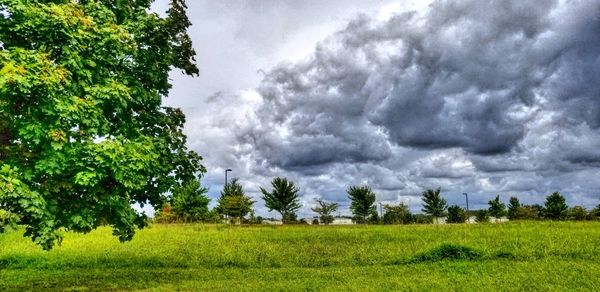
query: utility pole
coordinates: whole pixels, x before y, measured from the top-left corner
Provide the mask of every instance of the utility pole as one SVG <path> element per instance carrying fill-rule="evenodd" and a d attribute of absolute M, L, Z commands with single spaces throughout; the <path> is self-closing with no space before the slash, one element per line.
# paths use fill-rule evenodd
<path fill-rule="evenodd" d="M 466 201 L 466 206 L 467 220 L 467 224 L 469 221 L 469 210 L 468 195 L 467 193 L 463 193 L 464 197 L 465 195 Z"/>

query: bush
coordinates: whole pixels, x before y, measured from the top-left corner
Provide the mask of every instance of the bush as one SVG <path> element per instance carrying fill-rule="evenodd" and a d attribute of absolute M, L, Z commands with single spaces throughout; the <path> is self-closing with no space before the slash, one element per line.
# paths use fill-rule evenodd
<path fill-rule="evenodd" d="M 588 213 L 586 209 L 584 207 L 580 206 L 575 206 L 573 207 L 568 209 L 567 212 L 567 218 L 571 220 L 582 221 L 588 219 Z"/>
<path fill-rule="evenodd" d="M 540 207 L 542 206 L 536 205 L 525 205 L 517 208 L 515 220 L 516 219 L 532 220 L 541 218 L 540 214 L 543 214 L 543 208 Z"/>
<path fill-rule="evenodd" d="M 398 205 L 387 205 L 387 204 L 383 206 L 385 212 L 383 216 L 383 224 L 408 224 L 413 222 L 412 214 L 411 214 L 409 209 L 406 204 L 402 203 Z"/>
<path fill-rule="evenodd" d="M 481 223 L 488 223 L 490 219 L 490 217 L 488 211 L 484 209 L 480 210 L 478 210 L 476 216 L 476 222 Z"/>
<path fill-rule="evenodd" d="M 316 218 L 312 220 L 312 225 L 319 225 L 320 224 L 318 218 L 317 220 Z"/>
<path fill-rule="evenodd" d="M 413 217 L 414 222 L 417 224 L 431 224 L 433 220 L 431 216 L 428 216 L 424 214 L 415 214 Z"/>
<path fill-rule="evenodd" d="M 457 244 L 444 244 L 440 246 L 429 251 L 416 255 L 412 261 L 413 262 L 436 262 L 446 260 L 476 260 L 482 258 L 482 254 L 479 252 L 469 247 Z"/>
<path fill-rule="evenodd" d="M 452 205 L 448 209 L 447 223 L 465 223 L 467 218 L 465 210 L 460 207 L 456 205 Z"/>
<path fill-rule="evenodd" d="M 595 207 L 595 208 L 591 210 L 589 216 L 590 214 L 591 219 L 595 219 L 596 220 L 600 219 L 600 204 Z"/>

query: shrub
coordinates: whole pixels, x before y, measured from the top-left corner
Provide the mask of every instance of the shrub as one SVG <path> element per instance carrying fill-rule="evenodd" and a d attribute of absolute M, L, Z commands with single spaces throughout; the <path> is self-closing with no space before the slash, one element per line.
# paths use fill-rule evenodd
<path fill-rule="evenodd" d="M 390 205 L 386 204 L 383 208 L 384 208 L 385 212 L 383 216 L 383 224 L 408 224 L 413 222 L 412 214 L 411 214 L 409 209 L 406 204 L 402 203 L 398 205 Z"/>
<path fill-rule="evenodd" d="M 413 258 L 412 262 L 436 262 L 446 260 L 454 261 L 459 260 L 477 260 L 482 258 L 482 253 L 479 252 L 469 247 L 457 244 L 445 244 L 426 252 L 419 254 Z"/>
<path fill-rule="evenodd" d="M 465 210 L 460 207 L 456 205 L 455 205 L 448 207 L 448 211 L 447 222 L 450 223 L 465 223 L 467 218 Z"/>
<path fill-rule="evenodd" d="M 580 206 L 575 206 L 573 207 L 568 209 L 567 212 L 567 218 L 571 220 L 582 221 L 588 219 L 588 213 L 586 209 L 584 207 Z"/>
<path fill-rule="evenodd" d="M 488 211 L 484 209 L 480 210 L 478 210 L 476 216 L 476 222 L 481 223 L 487 223 L 490 221 L 490 217 Z"/>
<path fill-rule="evenodd" d="M 538 208 L 534 205 L 525 205 L 517 208 L 516 215 L 516 219 L 523 219 L 527 220 L 538 219 L 540 218 L 540 213 L 543 213 L 543 209 L 539 208 Z M 542 206 L 537 206 L 540 207 Z"/>
<path fill-rule="evenodd" d="M 318 218 L 317 220 L 316 218 L 312 220 L 312 225 L 319 225 L 320 224 Z"/>

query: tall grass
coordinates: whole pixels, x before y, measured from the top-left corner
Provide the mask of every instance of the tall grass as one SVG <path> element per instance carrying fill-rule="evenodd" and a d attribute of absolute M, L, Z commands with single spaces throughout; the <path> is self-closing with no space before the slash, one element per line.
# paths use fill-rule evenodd
<path fill-rule="evenodd" d="M 68 289 L 148 289 L 168 290 L 175 289 L 288 289 L 390 289 L 407 288 L 424 289 L 450 287 L 470 290 L 489 285 L 511 289 L 528 288 L 568 289 L 573 288 L 600 289 L 595 280 L 600 274 L 600 222 L 512 222 L 507 224 L 456 225 L 340 226 L 238 226 L 216 225 L 155 225 L 140 231 L 132 242 L 121 244 L 111 234 L 110 228 L 103 228 L 86 235 L 67 233 L 61 246 L 49 252 L 42 250 L 16 232 L 0 235 L 0 289 Z M 438 251 L 445 246 L 458 247 L 458 252 L 475 251 L 479 256 L 418 262 L 415 257 Z"/>

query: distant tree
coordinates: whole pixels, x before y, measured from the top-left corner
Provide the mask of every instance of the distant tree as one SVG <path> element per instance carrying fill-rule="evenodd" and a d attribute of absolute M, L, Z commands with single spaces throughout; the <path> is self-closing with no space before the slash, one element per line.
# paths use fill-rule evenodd
<path fill-rule="evenodd" d="M 517 219 L 518 212 L 518 208 L 522 206 L 521 205 L 517 197 L 510 197 L 509 201 L 508 210 L 508 218 L 512 220 Z"/>
<path fill-rule="evenodd" d="M 481 223 L 488 223 L 490 220 L 490 218 L 488 210 L 484 209 L 480 210 L 478 210 L 476 216 L 476 222 Z"/>
<path fill-rule="evenodd" d="M 451 205 L 453 206 L 448 207 L 448 210 L 447 223 L 465 223 L 467 218 L 467 216 L 465 210 L 459 206 L 455 205 Z"/>
<path fill-rule="evenodd" d="M 338 205 L 337 203 L 329 202 L 319 199 L 314 200 L 317 202 L 318 206 L 311 208 L 311 210 L 319 215 L 319 221 L 324 224 L 328 224 L 333 223 L 334 218 L 333 216 L 334 212 L 338 210 Z"/>
<path fill-rule="evenodd" d="M 370 218 L 377 217 L 376 209 L 375 204 L 376 197 L 374 193 L 369 186 L 351 186 L 347 191 L 349 197 L 351 201 L 350 209 L 353 215 L 353 219 L 356 223 L 363 224 L 367 223 Z"/>
<path fill-rule="evenodd" d="M 526 220 L 532 220 L 536 219 L 543 218 L 543 207 L 539 205 L 523 205 L 519 207 L 518 206 L 516 213 L 516 218 Z"/>
<path fill-rule="evenodd" d="M 205 195 L 208 191 L 208 189 L 201 186 L 199 180 L 194 180 L 174 189 L 170 202 L 173 213 L 180 219 L 185 222 L 190 222 L 203 221 L 207 219 L 209 214 L 209 210 L 208 206 L 210 199 Z"/>
<path fill-rule="evenodd" d="M 254 210 L 252 210 L 251 209 L 250 214 L 248 221 L 249 224 L 262 224 L 263 218 L 260 216 L 256 216 Z"/>
<path fill-rule="evenodd" d="M 265 205 L 270 211 L 275 210 L 281 214 L 283 223 L 288 223 L 294 221 L 296 217 L 295 213 L 301 206 L 298 193 L 299 192 L 299 188 L 295 186 L 293 182 L 286 179 L 288 178 L 282 178 L 276 177 L 271 183 L 273 190 L 270 192 L 261 187 L 260 189 L 263 195 L 263 200 L 265 201 Z"/>
<path fill-rule="evenodd" d="M 371 213 L 373 214 L 367 218 L 367 224 L 383 224 L 382 218 L 379 215 L 375 209 L 375 212 Z"/>
<path fill-rule="evenodd" d="M 589 215 L 594 219 L 600 219 L 600 204 L 595 207 L 595 208 L 591 210 Z"/>
<path fill-rule="evenodd" d="M 166 223 L 168 224 L 173 223 L 177 223 L 179 219 L 172 211 L 172 209 L 171 205 L 168 201 L 163 204 L 163 205 L 161 209 L 157 211 L 154 215 L 153 220 L 156 223 L 162 223 L 162 224 Z"/>
<path fill-rule="evenodd" d="M 217 202 L 217 206 L 216 208 L 219 213 L 228 216 L 232 219 L 236 219 L 241 223 L 244 216 L 246 216 L 252 209 L 254 202 L 250 197 L 246 196 L 240 183 L 239 183 L 237 177 L 229 183 L 225 185 L 223 190 L 221 191 L 221 195 Z"/>
<path fill-rule="evenodd" d="M 556 220 L 564 219 L 566 215 L 566 212 L 568 208 L 567 204 L 565 202 L 565 198 L 559 192 L 555 192 L 546 198 L 545 207 L 545 218 Z"/>
<path fill-rule="evenodd" d="M 207 219 L 206 217 L 205 222 L 216 223 L 221 223 L 223 222 L 223 218 L 222 216 L 217 209 L 218 208 L 213 208 L 212 211 L 211 209 L 207 215 Z"/>
<path fill-rule="evenodd" d="M 570 220 L 582 221 L 588 219 L 588 212 L 585 207 L 579 206 L 575 206 L 573 207 L 568 209 L 566 213 L 567 213 L 567 218 Z"/>
<path fill-rule="evenodd" d="M 424 214 L 416 214 L 412 216 L 416 224 L 431 224 L 432 222 L 432 217 Z"/>
<path fill-rule="evenodd" d="M 396 205 L 391 205 L 387 204 L 383 206 L 384 210 L 383 221 L 384 224 L 408 224 L 413 222 L 412 215 L 407 205 L 403 203 Z"/>
<path fill-rule="evenodd" d="M 320 224 L 319 219 L 316 219 L 316 218 L 312 220 L 312 225 L 319 225 Z"/>
<path fill-rule="evenodd" d="M 492 216 L 498 218 L 502 217 L 506 215 L 506 208 L 505 204 L 500 201 L 499 196 L 498 194 L 495 199 L 488 202 L 489 206 L 490 206 L 488 210 L 491 217 Z"/>
<path fill-rule="evenodd" d="M 437 190 L 428 189 L 422 193 L 423 207 L 422 211 L 426 214 L 435 217 L 443 217 L 447 208 L 446 200 L 442 198 L 440 194 L 441 190 L 439 187 Z"/>

